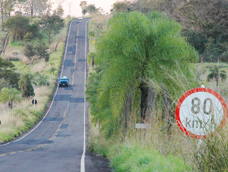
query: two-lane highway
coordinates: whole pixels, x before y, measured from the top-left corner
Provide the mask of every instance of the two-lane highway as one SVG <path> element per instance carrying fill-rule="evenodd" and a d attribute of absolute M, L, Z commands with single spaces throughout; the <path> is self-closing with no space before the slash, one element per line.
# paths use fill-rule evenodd
<path fill-rule="evenodd" d="M 73 20 L 70 24 L 63 64 L 61 72 L 61 76 L 66 76 L 70 78 L 70 83 L 69 87 L 57 87 L 52 103 L 48 111 L 40 122 L 29 131 L 13 141 L 3 145 L 0 145 L 0 171 L 5 172 L 9 172 L 13 171 L 20 172 L 25 172 L 29 171 L 36 172 L 50 172 L 54 171 L 59 172 L 83 171 L 85 168 L 84 164 L 86 148 L 85 143 L 86 139 L 85 128 L 87 121 L 86 116 L 87 112 L 85 97 L 86 66 L 87 44 L 88 39 L 87 32 L 87 26 L 89 19 L 85 19 L 81 20 Z"/>

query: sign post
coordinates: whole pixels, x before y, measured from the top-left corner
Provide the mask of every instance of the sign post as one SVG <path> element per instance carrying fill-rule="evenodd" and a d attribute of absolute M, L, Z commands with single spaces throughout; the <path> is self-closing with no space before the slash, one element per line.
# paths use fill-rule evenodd
<path fill-rule="evenodd" d="M 177 104 L 175 113 L 176 117 L 176 121 L 181 130 L 188 136 L 195 138 L 201 139 L 202 138 L 206 138 L 207 135 L 211 134 L 215 134 L 217 131 L 222 129 L 226 122 L 227 112 L 227 107 L 225 102 L 223 98 L 216 92 L 208 88 L 204 88 L 195 88 L 188 91 L 181 97 Z"/>
<path fill-rule="evenodd" d="M 32 100 L 32 104 L 34 104 L 34 109 L 36 104 L 37 104 L 37 100 L 35 98 Z"/>

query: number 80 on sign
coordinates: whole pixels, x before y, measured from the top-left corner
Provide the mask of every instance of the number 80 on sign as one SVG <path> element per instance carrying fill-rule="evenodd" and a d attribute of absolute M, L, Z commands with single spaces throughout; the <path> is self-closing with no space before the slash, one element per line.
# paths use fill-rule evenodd
<path fill-rule="evenodd" d="M 209 134 L 214 133 L 217 129 L 221 128 L 225 125 L 226 121 L 227 113 L 227 109 L 226 104 L 222 97 L 216 92 L 210 89 L 206 88 L 195 88 L 190 90 L 183 95 L 178 102 L 176 108 L 176 120 L 178 125 L 183 132 L 187 135 L 191 137 L 198 138 L 206 138 L 206 135 Z"/>

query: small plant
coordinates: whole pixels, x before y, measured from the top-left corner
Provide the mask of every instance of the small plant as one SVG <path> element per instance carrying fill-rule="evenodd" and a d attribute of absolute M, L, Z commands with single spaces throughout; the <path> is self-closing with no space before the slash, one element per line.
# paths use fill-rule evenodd
<path fill-rule="evenodd" d="M 220 77 L 222 81 L 226 80 L 226 71 L 224 70 L 219 70 L 224 66 L 220 66 L 214 65 L 209 67 L 210 71 L 210 73 L 207 77 L 207 81 L 209 82 L 214 80 L 212 79 L 215 79 L 217 88 L 218 88 Z"/>
<path fill-rule="evenodd" d="M 11 110 L 13 107 L 13 102 L 21 102 L 22 98 L 21 96 L 21 92 L 15 88 L 10 88 L 10 89 L 6 87 L 2 89 L 0 93 L 0 101 L 3 103 L 7 103 L 8 101 L 8 106 Z"/>

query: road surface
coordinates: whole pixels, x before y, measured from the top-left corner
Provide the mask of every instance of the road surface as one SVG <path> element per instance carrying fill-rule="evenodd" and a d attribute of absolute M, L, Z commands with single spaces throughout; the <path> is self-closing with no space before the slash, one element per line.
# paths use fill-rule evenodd
<path fill-rule="evenodd" d="M 88 44 L 87 27 L 89 19 L 85 19 L 81 20 L 77 19 L 72 21 L 69 27 L 69 32 L 67 37 L 66 46 L 61 73 L 60 76 L 68 76 L 70 79 L 70 83 L 69 87 L 57 87 L 57 88 L 49 109 L 42 120 L 36 124 L 33 128 L 14 140 L 8 143 L 0 145 L 0 171 L 3 172 L 31 172 L 77 172 L 81 171 L 96 172 L 107 172 L 111 170 L 108 167 L 108 160 L 93 155 L 86 150 L 86 143 L 88 124 L 87 113 L 88 115 L 87 103 L 85 100 L 85 95 L 86 65 L 86 57 L 88 50 Z"/>

